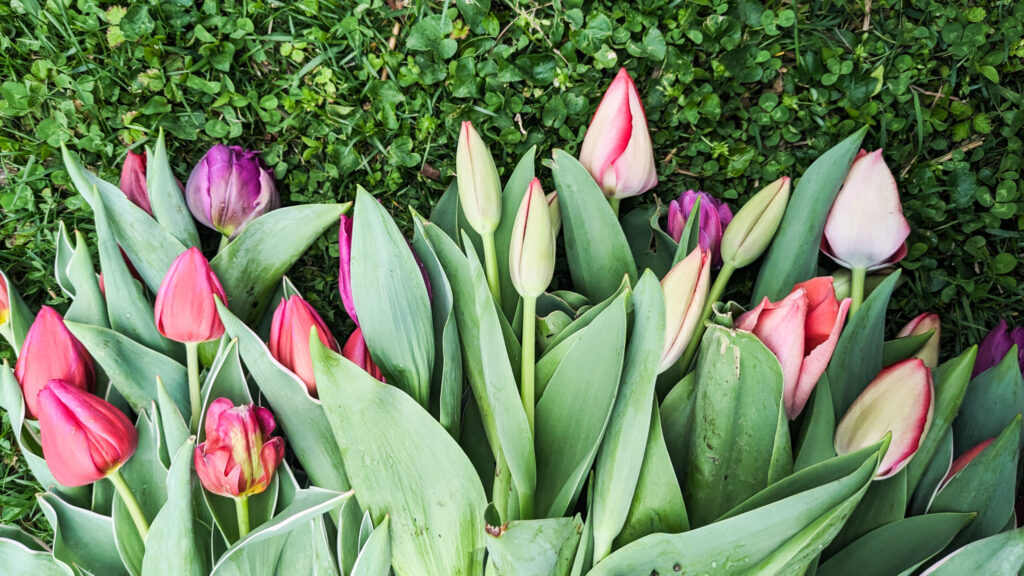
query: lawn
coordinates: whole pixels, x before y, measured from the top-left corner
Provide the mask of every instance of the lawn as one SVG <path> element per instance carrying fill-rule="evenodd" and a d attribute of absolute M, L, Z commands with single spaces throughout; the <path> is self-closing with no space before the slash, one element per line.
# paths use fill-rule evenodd
<path fill-rule="evenodd" d="M 275 173 L 285 204 L 350 200 L 359 185 L 373 193 L 408 224 L 407 206 L 427 214 L 452 177 L 458 122 L 471 119 L 488 141 L 504 174 L 531 145 L 547 158 L 554 147 L 577 152 L 592 111 L 619 66 L 629 69 L 642 93 L 659 163 L 660 186 L 625 205 L 669 200 L 687 189 L 703 189 L 735 203 L 782 174 L 798 178 L 814 158 L 862 125 L 870 126 L 865 146 L 882 149 L 900 184 L 904 208 L 913 230 L 904 267 L 907 280 L 894 299 L 895 325 L 926 310 L 941 312 L 948 353 L 975 342 L 1001 317 L 1020 323 L 1024 194 L 1020 181 L 1024 116 L 1024 3 L 1008 1 L 875 0 L 838 2 L 552 0 L 544 3 L 489 0 L 437 2 L 303 0 L 298 2 L 157 0 L 117 3 L 94 0 L 16 0 L 0 5 L 0 128 L 0 263 L 32 305 L 65 302 L 53 279 L 53 239 L 59 220 L 91 234 L 88 206 L 71 188 L 59 154 L 61 144 L 78 151 L 89 166 L 114 182 L 126 150 L 151 143 L 161 127 L 167 134 L 177 175 L 183 182 L 204 151 L 217 140 L 258 149 Z M 339 335 L 347 332 L 333 271 L 321 265 L 338 257 L 335 236 L 328 233 L 290 274 Z M 39 517 L 30 476 L 21 471 L 4 416 L 0 439 L 0 521 L 34 525 Z"/>

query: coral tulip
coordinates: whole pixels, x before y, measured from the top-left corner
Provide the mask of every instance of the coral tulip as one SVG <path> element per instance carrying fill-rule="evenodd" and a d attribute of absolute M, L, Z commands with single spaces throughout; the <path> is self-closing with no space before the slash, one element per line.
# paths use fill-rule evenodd
<path fill-rule="evenodd" d="M 191 174 L 186 185 L 185 194 L 188 206 L 194 217 L 204 225 L 218 231 L 225 236 L 234 237 L 252 220 L 279 206 L 280 200 L 271 174 L 264 166 L 257 153 L 237 146 L 226 146 L 219 144 L 211 148 L 200 161 Z"/>
<path fill-rule="evenodd" d="M 913 319 L 898 332 L 897 337 L 905 337 L 924 334 L 933 330 L 932 335 L 914 356 L 923 360 L 928 367 L 933 369 L 937 367 L 939 362 L 941 324 L 939 314 L 931 313 L 923 313 Z"/>
<path fill-rule="evenodd" d="M 158 291 L 155 304 L 155 319 L 157 328 L 165 337 L 179 342 L 196 343 L 215 339 L 223 335 L 224 331 L 213 296 L 219 297 L 223 303 L 227 302 L 225 292 L 206 259 L 195 246 L 178 256 L 169 269 Z"/>
<path fill-rule="evenodd" d="M 152 210 L 148 193 L 146 179 L 147 159 L 145 153 L 139 154 L 129 150 L 124 161 L 120 177 L 120 188 L 132 203 L 152 215 Z"/>
<path fill-rule="evenodd" d="M 1000 320 L 996 327 L 987 334 L 979 346 L 976 360 L 971 377 L 976 376 L 999 363 L 1010 350 L 1012 346 L 1017 345 L 1018 361 L 1023 373 L 1024 371 L 1024 327 L 1018 326 L 1011 330 L 1005 320 Z"/>
<path fill-rule="evenodd" d="M 43 306 L 26 335 L 15 369 L 15 375 L 21 387 L 24 397 L 28 416 L 34 419 L 38 414 L 37 397 L 50 380 L 60 380 L 71 386 L 87 391 L 92 391 L 95 383 L 95 371 L 92 359 L 82 343 L 65 326 L 62 316 L 52 308 Z"/>
<path fill-rule="evenodd" d="M 663 372 L 678 361 L 697 332 L 708 295 L 710 276 L 710 252 L 698 246 L 672 268 L 661 281 L 665 302 L 666 334 L 659 372 Z"/>
<path fill-rule="evenodd" d="M 696 192 L 692 190 L 688 190 L 677 199 L 670 202 L 668 216 L 668 233 L 678 244 L 698 198 L 700 199 L 699 226 L 698 240 L 701 247 L 712 252 L 712 266 L 718 267 L 722 264 L 721 251 L 721 240 L 724 231 L 732 219 L 733 215 L 728 205 L 705 192 Z"/>
<path fill-rule="evenodd" d="M 210 404 L 206 414 L 205 426 L 206 440 L 195 448 L 194 461 L 196 472 L 204 488 L 208 491 L 225 497 L 244 498 L 265 491 L 284 456 L 284 440 L 280 437 L 269 437 L 276 425 L 273 416 L 269 410 L 252 404 L 236 406 L 227 398 L 218 398 Z"/>
<path fill-rule="evenodd" d="M 311 328 L 315 327 L 319 339 L 323 345 L 337 352 L 339 347 L 335 339 L 320 316 L 313 307 L 300 296 L 294 295 L 287 299 L 282 299 L 273 316 L 269 344 L 270 352 L 275 359 L 297 375 L 306 385 L 310 395 L 316 397 L 317 393 L 310 350 Z"/>
<path fill-rule="evenodd" d="M 342 350 L 342 355 L 381 382 L 386 382 L 380 369 L 373 361 L 361 332 L 361 329 L 357 327 L 355 331 L 350 335 Z"/>

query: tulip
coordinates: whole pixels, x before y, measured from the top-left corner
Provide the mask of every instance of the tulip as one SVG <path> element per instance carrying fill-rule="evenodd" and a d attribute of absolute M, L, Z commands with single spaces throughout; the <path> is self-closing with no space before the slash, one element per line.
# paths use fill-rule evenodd
<path fill-rule="evenodd" d="M 317 393 L 310 350 L 310 330 L 315 327 L 317 335 L 323 345 L 337 352 L 339 347 L 335 339 L 320 316 L 313 307 L 300 296 L 294 295 L 287 300 L 282 299 L 274 314 L 271 328 L 269 346 L 272 356 L 279 362 L 294 373 L 305 383 L 310 395 L 316 397 Z"/>
<path fill-rule="evenodd" d="M 668 233 L 676 242 L 680 242 L 685 226 L 692 212 L 695 202 L 700 198 L 698 243 L 701 247 L 712 252 L 712 265 L 717 268 L 721 266 L 722 261 L 721 252 L 721 240 L 724 231 L 733 218 L 732 213 L 728 205 L 705 192 L 696 192 L 692 190 L 687 190 L 676 200 L 671 201 L 669 208 L 668 223 Z"/>
<path fill-rule="evenodd" d="M 709 251 L 698 246 L 682 260 L 673 266 L 661 281 L 665 302 L 666 333 L 659 372 L 663 372 L 677 362 L 696 335 L 708 295 L 711 255 Z"/>
<path fill-rule="evenodd" d="M 5 277 L 0 273 L 0 326 L 7 324 L 10 319 L 10 304 L 9 291 Z"/>
<path fill-rule="evenodd" d="M 95 372 L 92 359 L 82 343 L 67 329 L 60 314 L 52 308 L 43 306 L 26 335 L 15 369 L 15 376 L 21 387 L 24 396 L 28 418 L 35 418 L 38 414 L 38 396 L 50 380 L 61 380 L 67 384 L 88 391 L 93 390 L 95 382 Z"/>
<path fill-rule="evenodd" d="M 284 456 L 284 440 L 280 437 L 269 438 L 275 427 L 275 421 L 270 411 L 252 404 L 236 406 L 227 398 L 218 398 L 208 406 L 205 423 L 206 440 L 194 448 L 194 463 L 197 475 L 206 490 L 218 495 L 235 499 L 238 515 L 240 537 L 246 535 L 249 530 L 248 497 L 265 492 Z"/>
<path fill-rule="evenodd" d="M 762 255 L 774 237 L 784 214 L 788 202 L 790 190 L 790 177 L 783 177 L 768 185 L 748 200 L 734 216 L 722 234 L 721 251 L 724 266 L 730 269 L 745 267 Z"/>
<path fill-rule="evenodd" d="M 351 286 L 351 258 L 353 219 L 346 215 L 342 215 L 340 220 L 339 239 L 339 273 L 338 286 L 344 308 L 352 320 L 358 325 L 358 321 Z"/>
<path fill-rule="evenodd" d="M 554 232 L 551 221 L 549 207 L 539 179 L 534 178 L 530 183 L 519 207 L 514 224 L 510 246 L 509 263 L 511 280 L 517 291 L 525 299 L 535 299 L 543 293 L 550 283 L 554 272 L 555 246 Z"/>
<path fill-rule="evenodd" d="M 926 436 L 931 423 L 934 400 L 934 393 L 931 372 L 920 359 L 912 358 L 885 368 L 865 389 L 853 403 L 836 428 L 834 445 L 837 454 L 844 455 L 879 442 L 888 434 L 892 434 L 889 447 L 876 473 L 876 479 L 884 479 L 895 475 L 907 465 L 918 449 Z"/>
<path fill-rule="evenodd" d="M 925 365 L 932 369 L 936 368 L 939 362 L 940 326 L 940 319 L 937 313 L 923 313 L 913 319 L 898 332 L 897 337 L 899 338 L 924 334 L 933 330 L 932 335 L 913 357 L 919 358 L 924 361 Z"/>
<path fill-rule="evenodd" d="M 592 119 L 581 147 L 579 160 L 601 187 L 607 197 L 614 199 L 613 206 L 617 206 L 617 200 L 641 194 L 655 186 L 658 180 L 653 148 L 644 111 L 637 89 L 628 73 L 623 67 L 609 86 Z"/>
<path fill-rule="evenodd" d="M 131 202 L 151 215 L 153 214 L 148 194 L 146 178 L 147 159 L 145 153 L 139 154 L 129 150 L 124 161 L 120 177 L 120 188 Z"/>
<path fill-rule="evenodd" d="M 348 338 L 342 350 L 342 356 L 346 358 L 361 368 L 379 381 L 386 382 L 380 369 L 373 361 L 368 350 L 360 328 L 357 328 Z"/>
<path fill-rule="evenodd" d="M 767 297 L 756 307 L 740 316 L 734 325 L 737 329 L 752 332 L 776 355 L 782 368 L 784 385 L 784 404 L 788 418 L 793 420 L 801 413 L 818 381 L 826 369 L 834 351 L 848 312 L 850 300 L 837 301 L 830 277 L 818 277 L 796 285 L 791 293 L 779 303 L 771 303 Z"/>
<path fill-rule="evenodd" d="M 560 231 L 562 222 L 561 219 L 560 206 L 557 192 L 553 191 L 546 196 L 547 201 L 549 208 L 549 213 L 553 231 L 556 238 Z"/>
<path fill-rule="evenodd" d="M 210 149 L 195 168 L 187 181 L 185 194 L 188 206 L 194 217 L 207 227 L 217 230 L 224 236 L 233 238 L 252 220 L 279 206 L 279 197 L 271 174 L 264 166 L 255 151 L 249 151 L 237 146 L 226 146 L 218 144 Z"/>
<path fill-rule="evenodd" d="M 1019 367 L 1024 373 L 1024 327 L 1018 326 L 1010 330 L 1005 320 L 1000 320 L 996 327 L 987 334 L 979 346 L 976 360 L 972 374 L 972 378 L 998 364 L 1007 354 L 1013 345 L 1017 345 Z"/>
<path fill-rule="evenodd" d="M 494 233 L 498 226 L 501 216 L 501 190 L 496 167 L 488 148 L 470 122 L 463 121 L 457 148 L 456 164 L 457 170 L 457 185 L 461 207 L 469 224 L 481 237 L 484 250 L 485 268 L 488 285 L 494 299 L 500 301 L 500 288 L 494 240 Z"/>

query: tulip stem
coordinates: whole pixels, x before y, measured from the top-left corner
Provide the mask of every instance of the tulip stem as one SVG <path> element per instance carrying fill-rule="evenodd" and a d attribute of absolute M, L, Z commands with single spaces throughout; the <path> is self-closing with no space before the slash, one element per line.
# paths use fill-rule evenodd
<path fill-rule="evenodd" d="M 736 268 L 731 262 L 725 262 L 710 290 L 695 331 L 684 352 L 679 363 L 684 377 L 696 354 L 706 328 L 706 322 L 710 317 L 714 303 L 721 298 L 732 275 Z"/>
<path fill-rule="evenodd" d="M 618 219 L 620 207 L 620 199 L 615 197 L 609 197 L 608 200 L 614 214 Z"/>
<path fill-rule="evenodd" d="M 521 366 L 521 396 L 532 436 L 535 429 L 535 384 L 534 380 L 535 372 L 535 349 L 536 297 L 523 297 L 523 314 Z"/>
<path fill-rule="evenodd" d="M 149 530 L 149 524 L 145 517 L 139 504 L 133 493 L 118 469 L 114 469 L 107 476 L 113 484 L 121 499 L 125 505 L 144 543 L 147 538 Z"/>
<path fill-rule="evenodd" d="M 863 303 L 866 274 L 866 269 L 862 268 L 853 268 L 851 271 L 851 304 L 849 310 L 849 316 L 852 317 Z"/>
<path fill-rule="evenodd" d="M 192 342 L 185 342 L 188 373 L 189 388 L 191 407 L 190 430 L 193 434 L 198 432 L 202 406 L 201 401 L 201 392 L 199 380 L 199 370 L 198 343 Z"/>
<path fill-rule="evenodd" d="M 499 274 L 494 237 L 494 232 L 489 232 L 481 235 L 484 251 L 486 278 L 492 295 L 496 302 L 500 302 L 501 298 Z"/>
<path fill-rule="evenodd" d="M 222 235 L 220 241 L 218 249 L 218 254 L 224 251 L 224 250 L 229 244 L 231 240 L 229 236 Z"/>
<path fill-rule="evenodd" d="M 239 539 L 244 538 L 250 531 L 249 499 L 248 495 L 235 498 L 237 522 L 238 522 Z"/>

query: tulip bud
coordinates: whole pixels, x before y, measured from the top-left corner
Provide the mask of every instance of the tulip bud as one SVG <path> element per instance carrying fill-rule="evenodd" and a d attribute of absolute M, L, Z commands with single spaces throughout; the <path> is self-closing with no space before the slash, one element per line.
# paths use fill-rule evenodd
<path fill-rule="evenodd" d="M 933 334 L 913 357 L 923 360 L 926 366 L 933 369 L 938 366 L 939 361 L 940 331 L 940 319 L 937 313 L 924 313 L 911 320 L 908 324 L 901 329 L 897 335 L 899 338 L 923 334 L 933 330 Z"/>
<path fill-rule="evenodd" d="M 511 280 L 518 293 L 525 298 L 535 298 L 541 295 L 550 283 L 554 272 L 555 242 L 548 204 L 539 180 L 535 177 L 530 183 L 517 212 L 510 245 L 509 262 Z"/>
<path fill-rule="evenodd" d="M 610 85 L 596 110 L 581 147 L 579 160 L 602 188 L 606 196 L 619 199 L 638 195 L 656 186 L 658 179 L 652 144 L 643 107 L 637 89 L 628 73 L 622 68 Z"/>
<path fill-rule="evenodd" d="M 682 260 L 672 267 L 661 281 L 665 302 L 666 335 L 659 372 L 663 372 L 673 365 L 681 357 L 697 330 L 708 295 L 710 278 L 710 253 L 706 250 L 698 247 Z"/>
<path fill-rule="evenodd" d="M 62 380 L 55 379 L 48 382 L 38 396 L 39 421 L 42 449 L 45 460 L 55 479 L 63 485 L 71 487 L 90 484 L 103 478 L 126 462 L 135 452 L 137 445 L 137 431 L 128 418 L 110 403 Z"/>
<path fill-rule="evenodd" d="M 870 383 L 850 407 L 837 426 L 834 444 L 837 454 L 844 455 L 875 444 L 891 433 L 890 445 L 876 473 L 876 479 L 888 478 L 896 474 L 907 465 L 922 443 L 930 426 L 933 412 L 934 394 L 931 372 L 920 359 L 913 358 L 903 361 L 886 368 Z"/>
<path fill-rule="evenodd" d="M 698 240 L 701 247 L 712 252 L 712 266 L 717 267 L 721 266 L 721 240 L 724 231 L 733 218 L 732 213 L 728 205 L 705 192 L 696 192 L 692 190 L 687 190 L 676 200 L 671 201 L 669 208 L 668 225 L 668 233 L 678 244 L 687 222 L 690 217 L 697 199 L 700 198 L 699 227 Z"/>
<path fill-rule="evenodd" d="M 2 274 L 0 274 L 0 326 L 7 324 L 10 318 L 10 308 L 9 291 L 6 280 Z"/>
<path fill-rule="evenodd" d="M 280 437 L 269 438 L 276 425 L 270 410 L 250 404 L 235 407 L 228 398 L 218 398 L 209 405 L 205 421 L 206 440 L 195 448 L 194 463 L 197 475 L 205 490 L 222 496 L 235 498 L 251 496 L 265 491 L 284 456 L 284 440 Z"/>
<path fill-rule="evenodd" d="M 373 361 L 368 350 L 360 328 L 357 327 L 347 340 L 342 351 L 342 356 L 354 363 L 379 381 L 386 382 L 380 369 Z"/>
<path fill-rule="evenodd" d="M 972 378 L 994 366 L 1000 362 L 1010 350 L 1013 345 L 1017 345 L 1018 353 L 1018 359 L 1022 372 L 1024 372 L 1024 327 L 1019 326 L 1010 330 L 1005 320 L 1001 319 L 995 328 L 987 334 L 979 346 L 976 361 L 972 373 Z"/>
<path fill-rule="evenodd" d="M 216 230 L 225 236 L 234 237 L 251 221 L 269 211 L 278 208 L 280 201 L 271 174 L 263 165 L 256 152 L 247 150 L 237 146 L 226 146 L 218 144 L 211 148 L 200 161 L 189 177 L 185 193 L 188 206 L 194 217 L 205 226 Z"/>
<path fill-rule="evenodd" d="M 351 284 L 351 254 L 352 244 L 353 218 L 343 214 L 340 219 L 339 238 L 339 273 L 338 286 L 344 308 L 352 320 L 358 325 L 358 320 L 354 303 Z"/>
<path fill-rule="evenodd" d="M 721 245 L 721 253 L 723 262 L 735 268 L 745 267 L 760 257 L 770 244 L 780 224 L 788 202 L 790 190 L 790 178 L 782 177 L 767 186 L 747 201 L 736 214 L 723 233 Z"/>
<path fill-rule="evenodd" d="M 24 396 L 28 417 L 35 418 L 38 414 L 37 397 L 50 380 L 63 380 L 66 384 L 88 391 L 92 391 L 95 383 L 95 373 L 93 361 L 83 345 L 67 328 L 60 314 L 52 308 L 43 306 L 26 335 L 15 369 L 15 376 L 21 387 Z"/>
<path fill-rule="evenodd" d="M 178 256 L 169 269 L 157 293 L 155 305 L 155 322 L 160 333 L 168 338 L 179 342 L 196 343 L 220 338 L 225 331 L 216 307 L 214 296 L 218 296 L 223 303 L 227 303 L 225 292 L 206 259 L 195 246 Z"/>
<path fill-rule="evenodd" d="M 850 269 L 874 270 L 897 263 L 907 254 L 906 239 L 910 231 L 910 227 L 903 215 L 896 183 L 882 156 L 882 149 L 871 153 L 861 152 L 856 158 L 837 195 L 825 224 L 821 247 L 822 251 L 839 264 Z"/>
<path fill-rule="evenodd" d="M 131 202 L 152 216 L 152 211 L 147 189 L 146 178 L 147 159 L 145 153 L 138 154 L 129 150 L 124 161 L 120 177 L 120 188 Z"/>
<path fill-rule="evenodd" d="M 460 204 L 468 222 L 479 235 L 491 234 L 497 229 L 501 216 L 501 190 L 497 170 L 490 152 L 470 121 L 463 121 L 457 148 L 456 164 L 457 170 L 457 182 Z"/>
<path fill-rule="evenodd" d="M 546 195 L 547 202 L 549 207 L 549 214 L 554 234 L 557 237 L 561 229 L 561 224 L 560 203 L 559 203 L 557 191 L 554 191 Z"/>
<path fill-rule="evenodd" d="M 317 392 L 310 350 L 311 328 L 315 327 L 319 339 L 323 345 L 337 352 L 339 348 L 335 339 L 320 316 L 312 306 L 298 295 L 293 295 L 288 300 L 282 299 L 273 316 L 269 344 L 270 352 L 275 359 L 298 376 L 306 385 L 310 395 L 316 398 Z"/>

